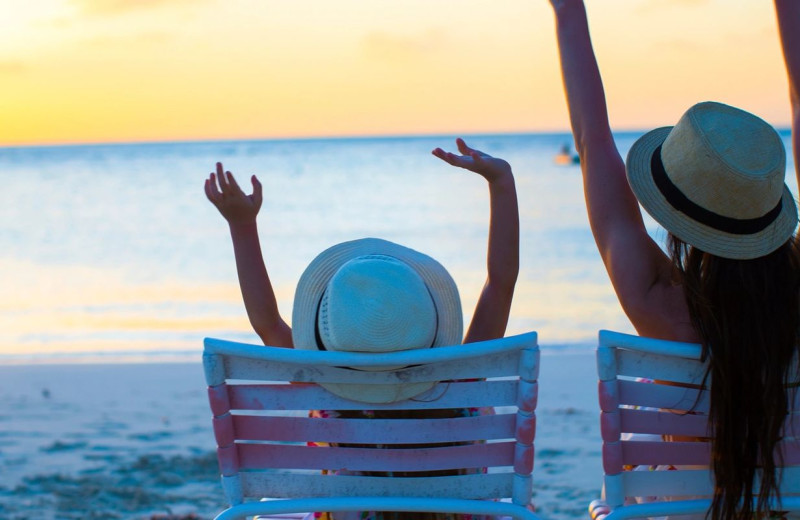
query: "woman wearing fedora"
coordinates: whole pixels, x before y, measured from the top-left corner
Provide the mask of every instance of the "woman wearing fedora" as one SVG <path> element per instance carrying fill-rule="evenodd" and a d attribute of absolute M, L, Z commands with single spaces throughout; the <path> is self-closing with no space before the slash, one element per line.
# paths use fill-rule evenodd
<path fill-rule="evenodd" d="M 623 163 L 610 129 L 601 79 L 592 47 L 583 0 L 553 0 L 562 72 L 573 133 L 580 156 L 588 214 L 593 235 L 621 305 L 640 336 L 702 344 L 711 376 L 712 462 L 716 486 L 710 514 L 714 520 L 769 515 L 766 499 L 775 494 L 777 479 L 773 454 L 787 411 L 787 384 L 799 379 L 792 362 L 798 352 L 800 263 L 794 234 L 798 219 L 795 201 L 784 183 L 786 155 L 781 138 L 771 126 L 749 112 L 715 102 L 701 102 L 689 108 L 674 126 L 652 130 L 636 141 Z M 800 74 L 800 1 L 775 0 L 792 87 L 796 122 L 800 110 L 797 97 Z M 668 231 L 666 254 L 646 232 L 639 205 Z M 753 481 L 761 481 L 754 496 Z"/>
<path fill-rule="evenodd" d="M 251 179 L 254 193 L 246 195 L 219 162 L 205 183 L 205 194 L 228 222 L 233 243 L 241 291 L 251 325 L 266 345 L 303 349 L 379 352 L 447 346 L 498 338 L 504 336 L 518 271 L 519 258 L 519 229 L 517 200 L 513 174 L 507 162 L 468 147 L 463 140 L 457 139 L 458 155 L 436 148 L 432 154 L 448 163 L 480 174 L 488 181 L 490 196 L 490 218 L 487 269 L 487 278 L 466 334 L 462 335 L 462 312 L 456 284 L 443 266 L 431 257 L 401 245 L 375 238 L 366 238 L 337 244 L 320 253 L 306 268 L 297 285 L 290 328 L 279 314 L 275 297 L 260 249 L 256 220 L 262 201 L 262 186 L 254 175 Z M 326 389 L 342 397 L 369 403 L 386 403 L 412 398 L 430 389 L 434 385 L 417 383 L 367 389 L 358 385 L 326 384 Z M 471 515 L 358 512 L 336 514 L 336 520 L 354 518 L 378 520 L 402 518 L 472 520 Z M 491 411 L 469 409 L 440 411 L 439 417 L 474 415 Z M 313 413 L 319 417 L 345 416 L 344 412 L 323 410 Z M 392 412 L 369 412 L 366 417 L 391 417 Z M 329 513 L 318 513 L 317 517 L 330 518 Z"/>

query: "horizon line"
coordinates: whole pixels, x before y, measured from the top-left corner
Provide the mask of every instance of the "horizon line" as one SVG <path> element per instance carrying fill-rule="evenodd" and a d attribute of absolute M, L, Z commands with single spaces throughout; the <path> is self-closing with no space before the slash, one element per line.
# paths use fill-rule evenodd
<path fill-rule="evenodd" d="M 467 132 L 460 133 L 444 132 L 393 134 L 389 133 L 383 134 L 321 135 L 295 136 L 214 137 L 168 139 L 72 142 L 31 143 L 9 144 L 0 143 L 0 151 L 14 149 L 59 148 L 79 147 L 159 145 L 260 142 L 324 141 L 355 140 L 410 139 L 423 139 L 437 137 L 451 137 L 455 136 L 474 137 L 519 136 L 532 135 L 572 135 L 571 130 L 566 129 L 543 130 Z M 644 133 L 654 128 L 647 128 L 630 128 L 612 129 L 612 134 Z M 791 132 L 791 126 L 772 126 L 779 132 Z"/>
<path fill-rule="evenodd" d="M 443 132 L 394 134 L 390 133 L 382 134 L 368 134 L 285 136 L 220 137 L 216 138 L 212 137 L 163 139 L 122 140 L 74 142 L 58 142 L 26 143 L 0 143 L 0 150 L 27 148 L 59 148 L 87 146 L 119 146 L 188 144 L 280 141 L 321 141 L 387 139 L 419 139 L 437 137 L 463 136 L 468 137 L 509 136 L 572 134 L 570 129 L 555 129 L 549 130 L 542 130 L 466 132 L 461 133 L 449 132 Z M 613 133 L 627 133 L 644 132 L 650 129 L 631 128 L 613 131 Z M 779 131 L 784 129 L 776 127 Z"/>

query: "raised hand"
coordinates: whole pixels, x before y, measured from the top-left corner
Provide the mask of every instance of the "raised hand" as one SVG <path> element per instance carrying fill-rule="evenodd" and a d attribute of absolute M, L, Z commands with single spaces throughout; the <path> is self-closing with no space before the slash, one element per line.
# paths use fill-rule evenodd
<path fill-rule="evenodd" d="M 462 138 L 456 139 L 457 148 L 461 155 L 457 155 L 443 150 L 440 148 L 433 149 L 432 154 L 451 165 L 463 168 L 472 171 L 481 175 L 490 183 L 505 178 L 512 177 L 512 172 L 509 163 L 502 159 L 496 158 L 478 150 L 470 148 Z"/>
<path fill-rule="evenodd" d="M 254 222 L 262 204 L 262 186 L 254 174 L 251 178 L 253 192 L 250 196 L 243 192 L 230 171 L 224 171 L 222 163 L 218 162 L 216 166 L 216 173 L 211 173 L 205 181 L 205 192 L 208 199 L 219 211 L 226 220 L 231 224 L 249 223 Z"/>
<path fill-rule="evenodd" d="M 463 168 L 479 174 L 488 181 L 490 200 L 490 212 L 489 233 L 487 249 L 487 278 L 480 296 L 464 339 L 466 343 L 502 337 L 505 332 L 519 268 L 519 222 L 517 196 L 513 174 L 509 163 L 468 146 L 463 139 L 457 138 L 456 143 L 460 155 L 445 151 L 440 148 L 433 149 L 432 154 L 451 165 Z"/>

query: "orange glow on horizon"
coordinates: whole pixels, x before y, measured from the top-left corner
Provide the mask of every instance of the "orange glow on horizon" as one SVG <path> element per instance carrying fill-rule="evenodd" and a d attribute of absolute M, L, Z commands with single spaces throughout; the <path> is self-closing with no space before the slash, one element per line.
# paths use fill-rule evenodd
<path fill-rule="evenodd" d="M 403 0 L 396 2 L 301 0 L 289 3 L 270 0 L 231 0 L 221 3 L 204 0 L 33 0 L 27 3 L 0 0 L 0 145 L 410 134 L 516 132 L 568 129 L 568 120 L 559 75 L 551 9 L 547 0 L 512 0 L 487 4 L 478 0 Z M 644 128 L 673 123 L 689 104 L 712 98 L 746 108 L 781 127 L 789 122 L 788 96 L 771 4 L 714 0 L 587 0 L 594 41 L 606 85 L 612 124 L 616 129 Z"/>

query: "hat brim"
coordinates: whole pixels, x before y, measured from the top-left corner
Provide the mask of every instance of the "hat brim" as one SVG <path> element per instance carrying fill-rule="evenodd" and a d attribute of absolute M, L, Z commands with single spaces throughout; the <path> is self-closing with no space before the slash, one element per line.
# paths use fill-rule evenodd
<path fill-rule="evenodd" d="M 342 265 L 357 257 L 375 254 L 396 258 L 414 269 L 428 288 L 437 313 L 437 325 L 435 337 L 431 347 L 436 347 L 460 344 L 462 340 L 463 320 L 459 294 L 455 283 L 445 268 L 434 259 L 417 251 L 386 240 L 374 238 L 364 238 L 335 245 L 322 252 L 311 262 L 302 275 L 297 285 L 292 315 L 292 334 L 294 349 L 319 350 L 316 328 L 318 306 L 329 281 Z M 328 383 L 321 385 L 340 397 L 362 402 L 379 403 L 388 403 L 411 398 L 431 388 L 435 382 L 392 385 L 371 385 Z M 395 369 L 400 367 L 385 367 L 384 369 Z"/>
<path fill-rule="evenodd" d="M 665 229 L 683 241 L 706 252 L 725 258 L 736 259 L 751 259 L 764 256 L 774 251 L 791 238 L 797 225 L 797 206 L 789 189 L 784 184 L 781 211 L 774 221 L 761 231 L 750 234 L 732 234 L 710 227 L 691 218 L 671 205 L 655 184 L 651 168 L 651 159 L 656 149 L 663 144 L 673 127 L 661 127 L 646 133 L 635 142 L 628 153 L 626 161 L 626 172 L 629 185 L 642 206 Z"/>

